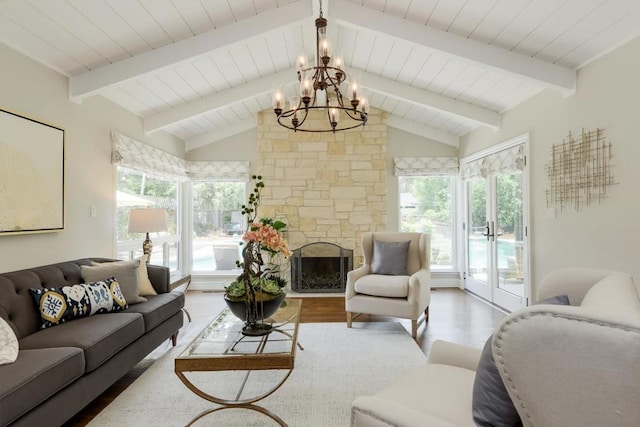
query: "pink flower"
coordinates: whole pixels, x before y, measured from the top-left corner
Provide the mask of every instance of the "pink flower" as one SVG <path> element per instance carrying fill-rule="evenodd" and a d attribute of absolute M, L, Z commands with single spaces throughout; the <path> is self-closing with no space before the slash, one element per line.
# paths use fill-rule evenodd
<path fill-rule="evenodd" d="M 287 243 L 278 232 L 277 230 L 270 225 L 257 222 L 255 222 L 250 225 L 249 230 L 243 235 L 242 240 L 246 243 L 252 242 L 260 244 L 263 248 L 276 253 L 282 253 L 283 256 L 288 257 L 292 254 L 288 247 Z"/>

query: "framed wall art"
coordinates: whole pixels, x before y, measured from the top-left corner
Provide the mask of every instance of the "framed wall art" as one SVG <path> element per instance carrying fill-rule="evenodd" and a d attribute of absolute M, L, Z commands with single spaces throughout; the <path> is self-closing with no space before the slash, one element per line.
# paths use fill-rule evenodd
<path fill-rule="evenodd" d="M 0 109 L 0 235 L 62 231 L 64 227 L 64 130 L 55 126 L 2 109 Z"/>

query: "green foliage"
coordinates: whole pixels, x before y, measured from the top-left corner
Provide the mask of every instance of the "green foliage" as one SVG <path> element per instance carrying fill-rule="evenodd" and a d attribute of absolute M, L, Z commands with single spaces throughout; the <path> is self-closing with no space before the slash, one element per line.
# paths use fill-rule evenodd
<path fill-rule="evenodd" d="M 118 168 L 118 190 L 131 194 L 143 196 L 148 196 L 160 198 L 176 198 L 177 194 L 177 187 L 173 181 L 147 174 L 129 170 L 125 168 Z"/>
<path fill-rule="evenodd" d="M 476 227 L 484 227 L 486 222 L 486 199 L 487 195 L 486 190 L 486 180 L 478 178 L 473 180 L 468 183 L 468 194 L 471 213 L 471 228 Z"/>
<path fill-rule="evenodd" d="M 167 209 L 167 222 L 169 229 L 169 234 L 177 234 L 177 202 L 178 188 L 177 181 L 158 177 L 134 170 L 129 169 L 122 167 L 118 167 L 117 172 L 118 179 L 117 186 L 118 192 L 129 194 L 137 197 L 144 201 L 139 207 L 147 206 Z M 118 241 L 123 241 L 138 238 L 143 238 L 144 234 L 129 234 L 127 230 L 129 218 L 129 212 L 131 208 L 136 206 L 129 204 L 117 208 L 117 237 Z"/>
<path fill-rule="evenodd" d="M 512 233 L 518 231 L 522 222 L 522 178 L 521 174 L 515 174 L 511 175 L 498 175 L 496 188 L 497 208 L 497 217 L 496 232 Z M 486 223 L 486 179 L 478 178 L 468 182 L 468 189 L 471 213 L 471 227 L 484 227 Z"/>
<path fill-rule="evenodd" d="M 251 285 L 258 300 L 266 300 L 274 298 L 283 294 L 284 290 L 275 277 L 266 277 L 255 277 L 251 279 Z M 225 295 L 230 299 L 236 301 L 242 301 L 246 299 L 246 296 L 249 290 L 243 281 L 236 280 L 225 287 Z"/>
<path fill-rule="evenodd" d="M 241 204 L 244 197 L 243 185 L 230 185 L 226 182 L 199 182 L 193 184 L 193 196 L 195 208 L 202 211 L 209 210 L 216 210 L 223 211 L 225 219 L 230 219 L 230 212 L 238 209 Z"/>
<path fill-rule="evenodd" d="M 277 275 L 273 274 L 269 274 L 267 277 L 269 280 L 275 282 L 280 288 L 284 288 L 286 286 L 287 282 L 287 280 Z"/>
<path fill-rule="evenodd" d="M 497 212 L 498 228 L 507 233 L 513 233 L 518 229 L 522 223 L 522 195 L 521 174 L 513 175 L 502 175 L 498 177 L 496 190 L 498 211 Z"/>
<path fill-rule="evenodd" d="M 249 194 L 248 203 L 241 206 L 242 210 L 242 214 L 246 216 L 247 224 L 252 224 L 255 220 L 257 216 L 257 211 L 260 204 L 260 200 L 261 192 L 265 185 L 262 180 L 262 176 L 258 175 L 253 175 L 252 178 L 255 182 L 253 191 Z M 266 220 L 271 221 L 268 217 Z"/>
<path fill-rule="evenodd" d="M 286 223 L 283 222 L 279 220 L 275 220 L 268 218 L 262 218 L 261 217 L 260 222 L 266 225 L 270 225 L 277 231 L 278 231 L 286 227 Z"/>

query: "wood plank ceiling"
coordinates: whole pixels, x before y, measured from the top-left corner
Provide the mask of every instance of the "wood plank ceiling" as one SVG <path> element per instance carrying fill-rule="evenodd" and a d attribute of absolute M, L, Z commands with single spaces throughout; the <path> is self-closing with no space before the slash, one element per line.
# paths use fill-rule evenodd
<path fill-rule="evenodd" d="M 271 108 L 270 94 L 277 86 L 286 86 L 291 96 L 296 85 L 294 62 L 300 52 L 311 56 L 315 49 L 314 19 L 319 15 L 319 0 L 4 0 L 0 2 L 0 42 L 69 77 L 70 97 L 78 101 L 91 96 L 102 96 L 143 118 L 146 132 L 164 130 L 184 140 L 187 151 L 256 126 L 256 112 Z M 500 128 L 500 114 L 547 88 L 570 95 L 574 91 L 576 70 L 640 34 L 640 0 L 324 0 L 322 7 L 334 49 L 344 57 L 347 72 L 360 80 L 372 106 L 389 112 L 389 125 L 456 146 L 460 136 L 480 126 Z"/>

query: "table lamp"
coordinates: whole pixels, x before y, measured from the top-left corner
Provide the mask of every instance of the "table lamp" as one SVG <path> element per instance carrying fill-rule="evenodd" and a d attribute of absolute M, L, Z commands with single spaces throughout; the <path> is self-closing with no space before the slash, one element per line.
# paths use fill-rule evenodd
<path fill-rule="evenodd" d="M 167 230 L 166 210 L 162 208 L 143 208 L 139 209 L 131 209 L 129 218 L 128 229 L 129 233 L 146 233 L 146 238 L 143 243 L 143 253 L 148 255 L 147 262 L 148 264 L 150 259 L 153 245 L 149 237 L 149 232 L 158 232 Z"/>

